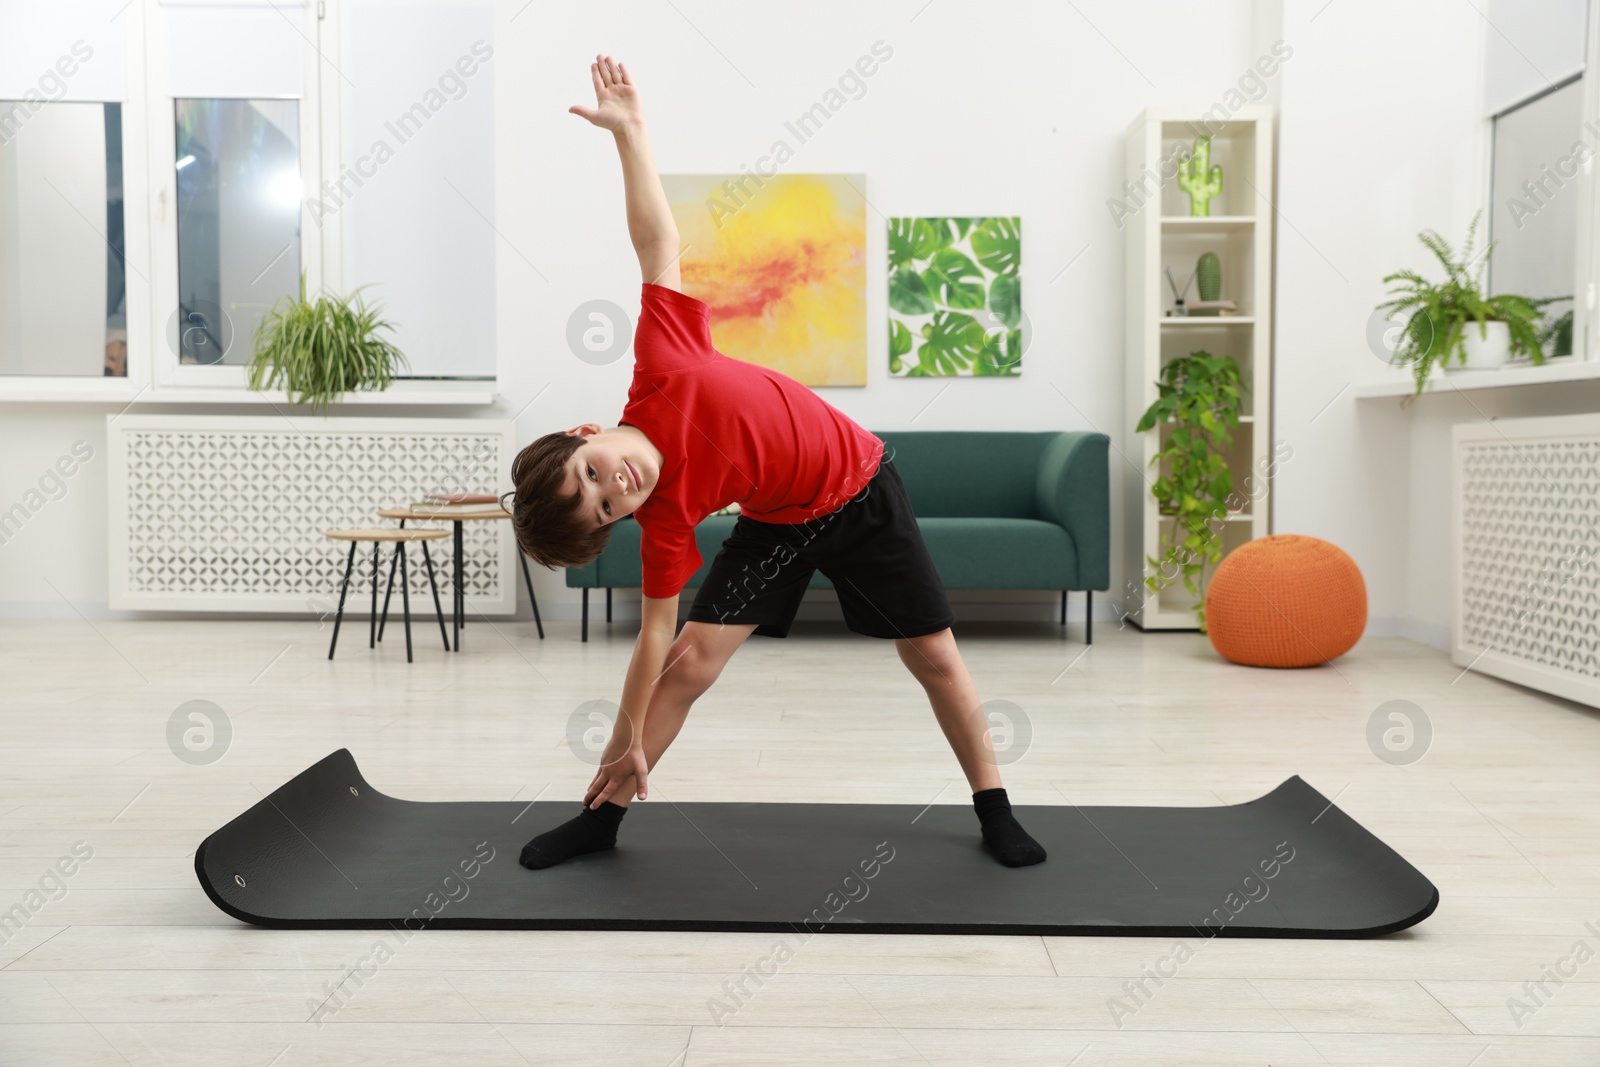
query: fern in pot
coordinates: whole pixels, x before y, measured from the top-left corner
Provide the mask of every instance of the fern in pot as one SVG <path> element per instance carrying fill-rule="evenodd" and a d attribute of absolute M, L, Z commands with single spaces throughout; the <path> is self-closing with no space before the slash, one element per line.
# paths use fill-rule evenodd
<path fill-rule="evenodd" d="M 1445 280 L 1436 284 L 1412 270 L 1400 270 L 1384 277 L 1391 299 L 1377 306 L 1405 318 L 1393 351 L 1395 364 L 1412 366 L 1419 396 L 1435 365 L 1447 368 L 1454 357 L 1462 366 L 1488 370 L 1503 365 L 1510 358 L 1526 356 L 1536 365 L 1544 362 L 1539 329 L 1544 307 L 1556 299 L 1536 299 L 1510 294 L 1486 296 L 1482 289 L 1482 274 L 1495 245 L 1488 246 L 1473 269 L 1475 231 L 1482 215 L 1480 210 L 1469 225 L 1465 246 L 1459 254 L 1437 232 L 1425 228 L 1418 237 L 1444 268 Z"/>
<path fill-rule="evenodd" d="M 247 374 L 250 390 L 284 389 L 293 403 L 308 404 L 323 412 L 342 394 L 359 390 L 382 391 L 388 387 L 399 369 L 409 367 L 402 352 L 380 333 L 393 333 L 393 324 L 379 316 L 379 308 L 367 306 L 358 289 L 346 297 L 320 296 L 312 302 L 306 299 L 305 278 L 302 273 L 298 299 L 285 295 L 259 322 Z"/>

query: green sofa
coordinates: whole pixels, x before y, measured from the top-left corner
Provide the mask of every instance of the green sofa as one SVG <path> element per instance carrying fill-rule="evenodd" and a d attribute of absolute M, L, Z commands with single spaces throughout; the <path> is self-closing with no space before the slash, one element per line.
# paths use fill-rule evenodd
<path fill-rule="evenodd" d="M 1061 623 L 1065 623 L 1067 590 L 1086 592 L 1086 641 L 1092 641 L 1092 590 L 1110 588 L 1109 437 L 1093 432 L 1043 432 L 899 431 L 878 433 L 902 477 L 918 517 L 919 526 L 947 589 L 1061 589 Z M 614 527 L 606 552 L 586 566 L 566 569 L 566 585 L 583 590 L 582 640 L 587 641 L 589 589 L 606 589 L 606 622 L 611 622 L 611 589 L 641 587 L 640 528 L 636 522 L 622 521 Z M 718 515 L 705 518 L 696 529 L 697 546 L 705 562 L 687 584 L 698 587 L 737 517 Z M 832 588 L 832 583 L 819 571 L 812 576 L 811 588 Z"/>

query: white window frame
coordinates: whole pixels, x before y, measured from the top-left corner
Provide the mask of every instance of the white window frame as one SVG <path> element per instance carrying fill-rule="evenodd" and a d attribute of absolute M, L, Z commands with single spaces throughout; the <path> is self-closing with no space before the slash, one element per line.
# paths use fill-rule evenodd
<path fill-rule="evenodd" d="M 1574 282 L 1573 359 L 1580 361 L 1600 360 L 1600 331 L 1595 330 L 1596 318 L 1597 281 L 1600 277 L 1600 212 L 1595 201 L 1600 194 L 1600 184 L 1595 181 L 1596 157 L 1592 155 L 1580 168 L 1574 256 L 1575 275 Z M 1585 137 L 1591 147 L 1600 153 L 1600 144 L 1587 131 L 1600 128 L 1600 0 L 1590 0 L 1587 9 L 1582 111 Z"/>
<path fill-rule="evenodd" d="M 148 217 L 144 211 L 149 165 L 145 140 L 144 55 L 145 30 L 143 0 L 137 0 L 122 12 L 126 82 L 121 103 L 124 229 L 125 288 L 127 356 L 125 376 L 117 377 L 82 375 L 0 375 L 0 402 L 22 400 L 53 402 L 67 400 L 130 402 L 148 395 L 151 387 L 150 318 L 151 299 L 150 234 Z"/>
<path fill-rule="evenodd" d="M 242 404 L 283 406 L 288 400 L 281 392 L 250 391 L 244 365 L 183 366 L 166 339 L 167 324 L 178 305 L 174 104 L 166 62 L 167 26 L 160 0 L 132 0 L 117 18 L 123 19 L 126 80 L 122 105 L 124 217 L 127 319 L 127 373 L 125 377 L 0 375 L 0 401 Z M 280 8 L 295 4 L 306 12 L 299 111 L 302 188 L 300 263 L 305 272 L 308 294 L 324 289 L 343 292 L 343 219 L 322 229 L 313 222 L 307 204 L 326 176 L 336 178 L 342 166 L 342 85 L 335 64 L 340 54 L 340 0 L 274 0 Z M 498 397 L 498 374 L 495 379 L 396 381 L 386 391 L 349 394 L 339 404 L 488 406 Z M 235 336 L 234 345 L 249 345 L 252 338 Z"/>
<path fill-rule="evenodd" d="M 214 388 L 247 389 L 247 368 L 242 365 L 183 365 L 167 338 L 168 320 L 179 306 L 178 241 L 176 211 L 175 98 L 170 92 L 166 53 L 168 37 L 164 11 L 156 0 L 149 0 L 151 16 L 145 41 L 149 59 L 146 71 L 146 93 L 149 110 L 149 159 L 155 163 L 148 171 L 151 221 L 152 304 L 150 345 L 156 387 L 163 389 Z M 301 179 L 300 264 L 304 271 L 308 296 L 322 289 L 324 281 L 320 230 L 310 223 L 306 191 L 316 189 L 321 180 L 322 127 L 317 88 L 321 60 L 317 38 L 321 21 L 304 1 L 292 4 L 309 13 L 302 48 L 302 79 L 298 110 Z M 235 353 L 242 344 L 247 352 L 252 339 L 236 332 L 232 342 Z"/>

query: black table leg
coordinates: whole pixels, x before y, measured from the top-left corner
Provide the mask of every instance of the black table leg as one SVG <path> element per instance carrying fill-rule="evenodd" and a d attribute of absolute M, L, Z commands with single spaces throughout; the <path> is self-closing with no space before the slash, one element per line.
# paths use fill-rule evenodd
<path fill-rule="evenodd" d="M 436 614 L 444 645 L 445 651 L 450 651 L 450 638 L 443 619 L 442 608 L 433 567 L 427 541 L 421 541 L 425 562 L 436 610 Z"/>
<path fill-rule="evenodd" d="M 1067 590 L 1063 589 L 1061 593 L 1060 624 L 1064 626 L 1067 620 Z"/>
<path fill-rule="evenodd" d="M 518 554 L 536 624 L 538 634 L 541 640 L 545 636 L 542 627 L 542 622 L 532 584 L 526 559 L 519 550 Z"/>
<path fill-rule="evenodd" d="M 400 582 L 402 590 L 402 598 L 404 625 L 406 640 L 407 659 L 408 663 L 413 662 L 412 643 L 409 612 L 409 590 L 406 565 L 405 546 L 402 541 L 396 544 L 396 551 L 399 561 Z"/>
<path fill-rule="evenodd" d="M 330 644 L 329 659 L 333 658 L 349 584 L 353 566 L 357 543 L 352 541 L 341 586 L 341 591 L 336 616 L 336 620 Z"/>
<path fill-rule="evenodd" d="M 609 625 L 612 621 L 612 588 L 607 586 L 605 590 L 606 598 L 606 621 Z"/>
<path fill-rule="evenodd" d="M 1092 590 L 1086 590 L 1086 645 L 1092 645 Z"/>
<path fill-rule="evenodd" d="M 586 643 L 587 639 L 589 586 L 582 587 L 582 611 L 581 634 L 581 641 Z"/>
<path fill-rule="evenodd" d="M 454 566 L 453 583 L 455 587 L 454 632 L 454 650 L 460 651 L 460 632 L 463 622 L 465 597 L 462 586 L 464 579 L 463 549 L 464 541 L 462 520 L 455 520 L 454 525 Z"/>
<path fill-rule="evenodd" d="M 373 574 L 371 612 L 369 619 L 369 648 L 375 648 L 376 640 L 377 610 L 377 599 L 380 565 L 379 559 L 380 551 L 380 542 L 374 539 L 373 558 Z"/>
<path fill-rule="evenodd" d="M 381 642 L 383 638 L 395 576 L 395 569 L 398 556 L 392 556 L 390 569 L 387 580 L 383 606 L 378 626 L 377 641 Z M 399 524 L 400 529 L 405 529 L 405 519 L 400 519 Z"/>

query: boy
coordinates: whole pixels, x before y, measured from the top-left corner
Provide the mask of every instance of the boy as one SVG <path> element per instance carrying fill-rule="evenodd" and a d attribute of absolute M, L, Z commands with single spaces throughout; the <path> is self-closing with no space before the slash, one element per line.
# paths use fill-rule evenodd
<path fill-rule="evenodd" d="M 785 637 L 813 571 L 819 568 L 834 581 L 849 629 L 895 642 L 901 659 L 927 692 L 932 708 L 972 788 L 984 846 L 1007 867 L 1040 863 L 1046 853 L 1015 820 L 986 740 L 987 724 L 951 632 L 952 614 L 903 487 L 881 441 L 799 383 L 772 370 L 724 356 L 711 347 L 707 304 L 680 292 L 679 236 L 649 151 L 637 89 L 623 64 L 599 55 L 590 69 L 598 104 L 568 110 L 613 134 L 621 158 L 630 232 L 645 278 L 634 346 L 636 366 L 623 416 L 611 430 L 589 423 L 538 438 L 512 464 L 514 526 L 523 552 L 546 566 L 582 566 L 604 550 L 612 523 L 632 514 L 641 526 L 643 577 L 642 625 L 625 679 L 619 717 L 578 816 L 528 842 L 520 863 L 539 870 L 579 854 L 611 848 L 630 801 L 647 797 L 647 775 L 680 729 L 693 702 L 711 686 L 737 647 L 752 633 Z M 712 564 L 677 636 L 678 593 L 702 563 L 693 534 L 697 522 L 735 500 L 742 513 Z"/>

